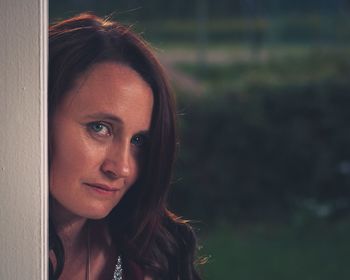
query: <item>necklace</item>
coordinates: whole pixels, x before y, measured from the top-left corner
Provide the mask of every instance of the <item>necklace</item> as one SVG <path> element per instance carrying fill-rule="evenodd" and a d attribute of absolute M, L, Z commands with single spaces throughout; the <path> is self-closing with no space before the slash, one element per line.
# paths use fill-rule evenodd
<path fill-rule="evenodd" d="M 90 242 L 90 227 L 88 222 L 87 227 L 87 258 L 86 263 L 85 280 L 89 280 L 90 278 L 90 253 L 91 249 Z M 123 280 L 122 275 L 123 270 L 122 267 L 122 260 L 120 254 L 117 259 L 117 263 L 113 274 L 113 279 L 111 280 Z"/>
<path fill-rule="evenodd" d="M 122 262 L 120 254 L 117 259 L 117 264 L 116 264 L 113 276 L 113 279 L 111 280 L 122 280 L 122 270 L 123 272 L 122 266 Z"/>

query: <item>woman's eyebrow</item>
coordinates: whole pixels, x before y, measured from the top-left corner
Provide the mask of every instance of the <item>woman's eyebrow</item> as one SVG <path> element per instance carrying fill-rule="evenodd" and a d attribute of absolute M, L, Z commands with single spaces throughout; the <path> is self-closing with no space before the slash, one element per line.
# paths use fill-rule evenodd
<path fill-rule="evenodd" d="M 140 130 L 142 131 L 138 131 L 137 134 L 139 134 L 143 135 L 147 137 L 150 137 L 150 131 L 148 130 Z"/>
<path fill-rule="evenodd" d="M 87 118 L 96 119 L 104 119 L 116 122 L 122 124 L 124 123 L 123 120 L 113 114 L 109 113 L 102 112 L 98 112 L 96 113 L 87 115 Z"/>

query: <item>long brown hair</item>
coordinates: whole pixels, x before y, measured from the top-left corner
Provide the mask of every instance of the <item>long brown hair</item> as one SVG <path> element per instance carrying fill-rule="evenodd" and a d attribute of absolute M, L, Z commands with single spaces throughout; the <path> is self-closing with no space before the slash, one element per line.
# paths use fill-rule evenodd
<path fill-rule="evenodd" d="M 50 26 L 49 32 L 49 85 L 48 89 L 49 127 L 50 131 L 50 121 L 57 108 L 73 85 L 76 78 L 97 63 L 108 62 L 121 63 L 130 67 L 140 74 L 152 89 L 154 97 L 154 104 L 150 134 L 150 141 L 142 171 L 137 181 L 116 207 L 111 212 L 107 217 L 112 238 L 117 245 L 119 251 L 126 258 L 138 264 L 144 271 L 155 279 L 200 279 L 194 267 L 196 244 L 195 236 L 189 224 L 169 211 L 166 204 L 176 149 L 176 127 L 175 102 L 163 70 L 147 43 L 128 28 L 118 23 L 102 19 L 92 14 L 85 13 Z M 49 236 L 50 242 L 49 247 L 55 253 L 57 261 L 56 270 L 50 263 L 50 279 L 57 279 L 62 271 L 64 263 L 64 249 L 51 221 L 50 222 Z"/>

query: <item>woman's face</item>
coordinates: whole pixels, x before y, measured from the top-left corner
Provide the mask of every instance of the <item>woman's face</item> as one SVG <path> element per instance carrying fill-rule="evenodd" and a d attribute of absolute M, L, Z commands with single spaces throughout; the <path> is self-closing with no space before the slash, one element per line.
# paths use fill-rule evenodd
<path fill-rule="evenodd" d="M 150 128 L 153 105 L 153 95 L 151 89 L 138 73 L 127 66 L 113 63 L 102 63 L 96 65 L 89 71 L 77 80 L 74 87 L 67 95 L 53 117 L 51 144 L 52 148 L 50 172 L 50 192 L 54 200 L 55 208 L 77 216 L 93 219 L 99 219 L 105 217 L 118 203 L 128 190 L 136 181 L 140 172 L 140 160 L 147 141 L 147 135 Z"/>

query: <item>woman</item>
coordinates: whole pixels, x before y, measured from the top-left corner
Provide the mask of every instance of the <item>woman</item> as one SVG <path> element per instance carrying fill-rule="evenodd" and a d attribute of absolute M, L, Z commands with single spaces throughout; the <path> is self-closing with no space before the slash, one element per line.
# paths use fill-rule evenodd
<path fill-rule="evenodd" d="M 117 23 L 103 20 L 91 14 L 83 14 L 51 26 L 49 32 L 49 85 L 50 223 L 49 239 L 50 279 L 200 279 L 194 267 L 195 239 L 192 229 L 187 223 L 167 210 L 166 201 L 176 144 L 174 103 L 168 84 L 161 67 L 145 42 L 125 27 Z"/>

